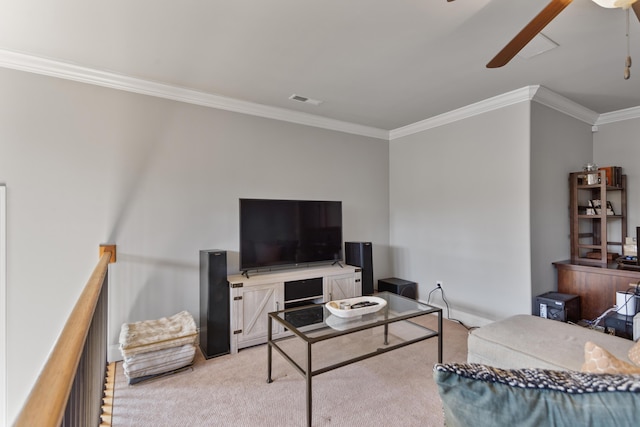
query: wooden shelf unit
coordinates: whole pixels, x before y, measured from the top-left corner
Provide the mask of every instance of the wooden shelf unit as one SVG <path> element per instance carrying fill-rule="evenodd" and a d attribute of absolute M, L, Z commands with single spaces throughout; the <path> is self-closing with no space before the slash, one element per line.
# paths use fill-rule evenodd
<path fill-rule="evenodd" d="M 627 234 L 627 219 L 626 175 L 622 175 L 620 186 L 607 185 L 606 172 L 602 170 L 590 172 L 574 172 L 569 174 L 570 196 L 570 226 L 571 260 L 577 262 L 600 264 L 606 264 L 612 260 L 606 259 L 610 249 L 619 248 L 619 254 L 622 255 L 624 240 Z M 591 215 L 584 214 L 579 211 L 585 208 L 587 200 L 601 200 L 601 214 Z M 619 231 L 620 241 L 608 241 L 609 231 L 613 230 Z M 607 201 L 614 203 L 614 215 L 607 215 Z M 587 175 L 598 175 L 597 184 L 588 184 Z M 599 258 L 588 258 L 587 253 L 600 253 Z"/>

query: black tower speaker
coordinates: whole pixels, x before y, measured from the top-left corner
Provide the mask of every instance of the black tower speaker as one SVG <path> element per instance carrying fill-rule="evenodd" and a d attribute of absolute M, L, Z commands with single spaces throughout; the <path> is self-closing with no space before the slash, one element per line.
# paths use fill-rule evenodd
<path fill-rule="evenodd" d="M 373 275 L 372 246 L 371 242 L 345 242 L 345 260 L 346 264 L 363 268 L 362 269 L 362 295 L 370 295 L 374 294 Z"/>
<path fill-rule="evenodd" d="M 405 280 L 396 278 L 389 278 L 385 279 L 380 279 L 378 282 L 378 292 L 386 291 L 394 293 L 412 299 L 416 299 L 417 295 L 417 283 L 415 282 Z"/>
<path fill-rule="evenodd" d="M 208 359 L 217 356 L 230 353 L 230 298 L 229 285 L 227 279 L 227 260 L 226 251 L 218 250 L 200 250 L 200 332 L 199 336 L 200 346 L 204 356 Z"/>

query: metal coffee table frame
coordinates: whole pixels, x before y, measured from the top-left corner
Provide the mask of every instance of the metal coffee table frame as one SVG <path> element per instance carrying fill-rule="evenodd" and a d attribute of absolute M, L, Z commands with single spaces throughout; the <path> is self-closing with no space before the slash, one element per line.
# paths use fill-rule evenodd
<path fill-rule="evenodd" d="M 438 363 L 442 362 L 443 343 L 442 338 L 442 309 L 428 305 L 388 292 L 383 292 L 375 295 L 387 300 L 387 306 L 380 310 L 374 320 L 369 323 L 361 324 L 342 330 L 333 329 L 325 323 L 312 330 L 316 334 L 320 328 L 327 331 L 321 335 L 313 337 L 308 335 L 286 320 L 284 314 L 313 308 L 317 310 L 318 306 L 310 306 L 294 308 L 268 313 L 268 339 L 267 343 L 268 359 L 267 383 L 272 383 L 272 348 L 280 353 L 306 380 L 306 405 L 307 425 L 312 426 L 312 377 L 347 365 L 409 345 L 435 337 L 438 339 Z M 373 328 L 384 325 L 384 347 L 375 350 L 347 360 L 314 370 L 312 368 L 312 345 L 318 342 Z M 411 322 L 413 326 L 426 330 L 425 335 L 392 345 L 388 345 L 388 328 L 391 323 L 403 321 L 437 312 L 438 318 L 438 330 L 434 331 L 421 325 Z M 296 336 L 306 342 L 306 367 L 302 367 L 288 355 L 278 342 L 295 338 Z M 272 334 L 274 321 L 279 323 L 295 335 L 273 340 Z M 405 310 L 401 313 L 393 312 L 398 306 L 413 307 L 413 310 Z M 330 314 L 324 306 L 324 320 Z"/>

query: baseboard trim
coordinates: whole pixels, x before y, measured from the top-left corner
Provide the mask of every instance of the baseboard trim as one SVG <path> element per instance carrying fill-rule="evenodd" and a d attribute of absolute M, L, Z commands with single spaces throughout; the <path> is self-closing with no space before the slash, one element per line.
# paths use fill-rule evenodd
<path fill-rule="evenodd" d="M 419 302 L 443 309 L 443 319 L 445 319 L 462 322 L 465 326 L 469 328 L 474 327 L 480 327 L 485 326 L 495 321 L 495 319 L 488 318 L 471 313 L 458 310 L 453 310 L 449 309 L 447 313 L 447 307 L 436 303 L 428 303 L 422 300 L 418 300 Z"/>
<path fill-rule="evenodd" d="M 123 360 L 122 354 L 119 348 L 118 344 L 112 344 L 108 346 L 107 356 L 107 360 L 109 363 L 121 361 Z"/>

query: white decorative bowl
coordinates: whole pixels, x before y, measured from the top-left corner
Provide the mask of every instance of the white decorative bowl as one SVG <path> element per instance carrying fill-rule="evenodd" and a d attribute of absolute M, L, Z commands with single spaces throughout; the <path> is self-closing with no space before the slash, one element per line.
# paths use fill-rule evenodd
<path fill-rule="evenodd" d="M 325 304 L 326 308 L 335 316 L 343 318 L 350 318 L 375 312 L 386 306 L 387 301 L 381 298 L 372 296 L 361 296 L 363 297 L 358 297 L 340 300 L 331 301 Z M 350 308 L 342 309 L 340 308 L 341 304 L 348 304 L 349 306 L 365 301 L 377 303 L 378 304 L 359 308 Z"/>
<path fill-rule="evenodd" d="M 341 331 L 356 327 L 366 323 L 366 322 L 362 320 L 362 316 L 357 316 L 353 318 L 342 318 L 331 314 L 325 320 L 326 324 L 333 329 Z"/>

